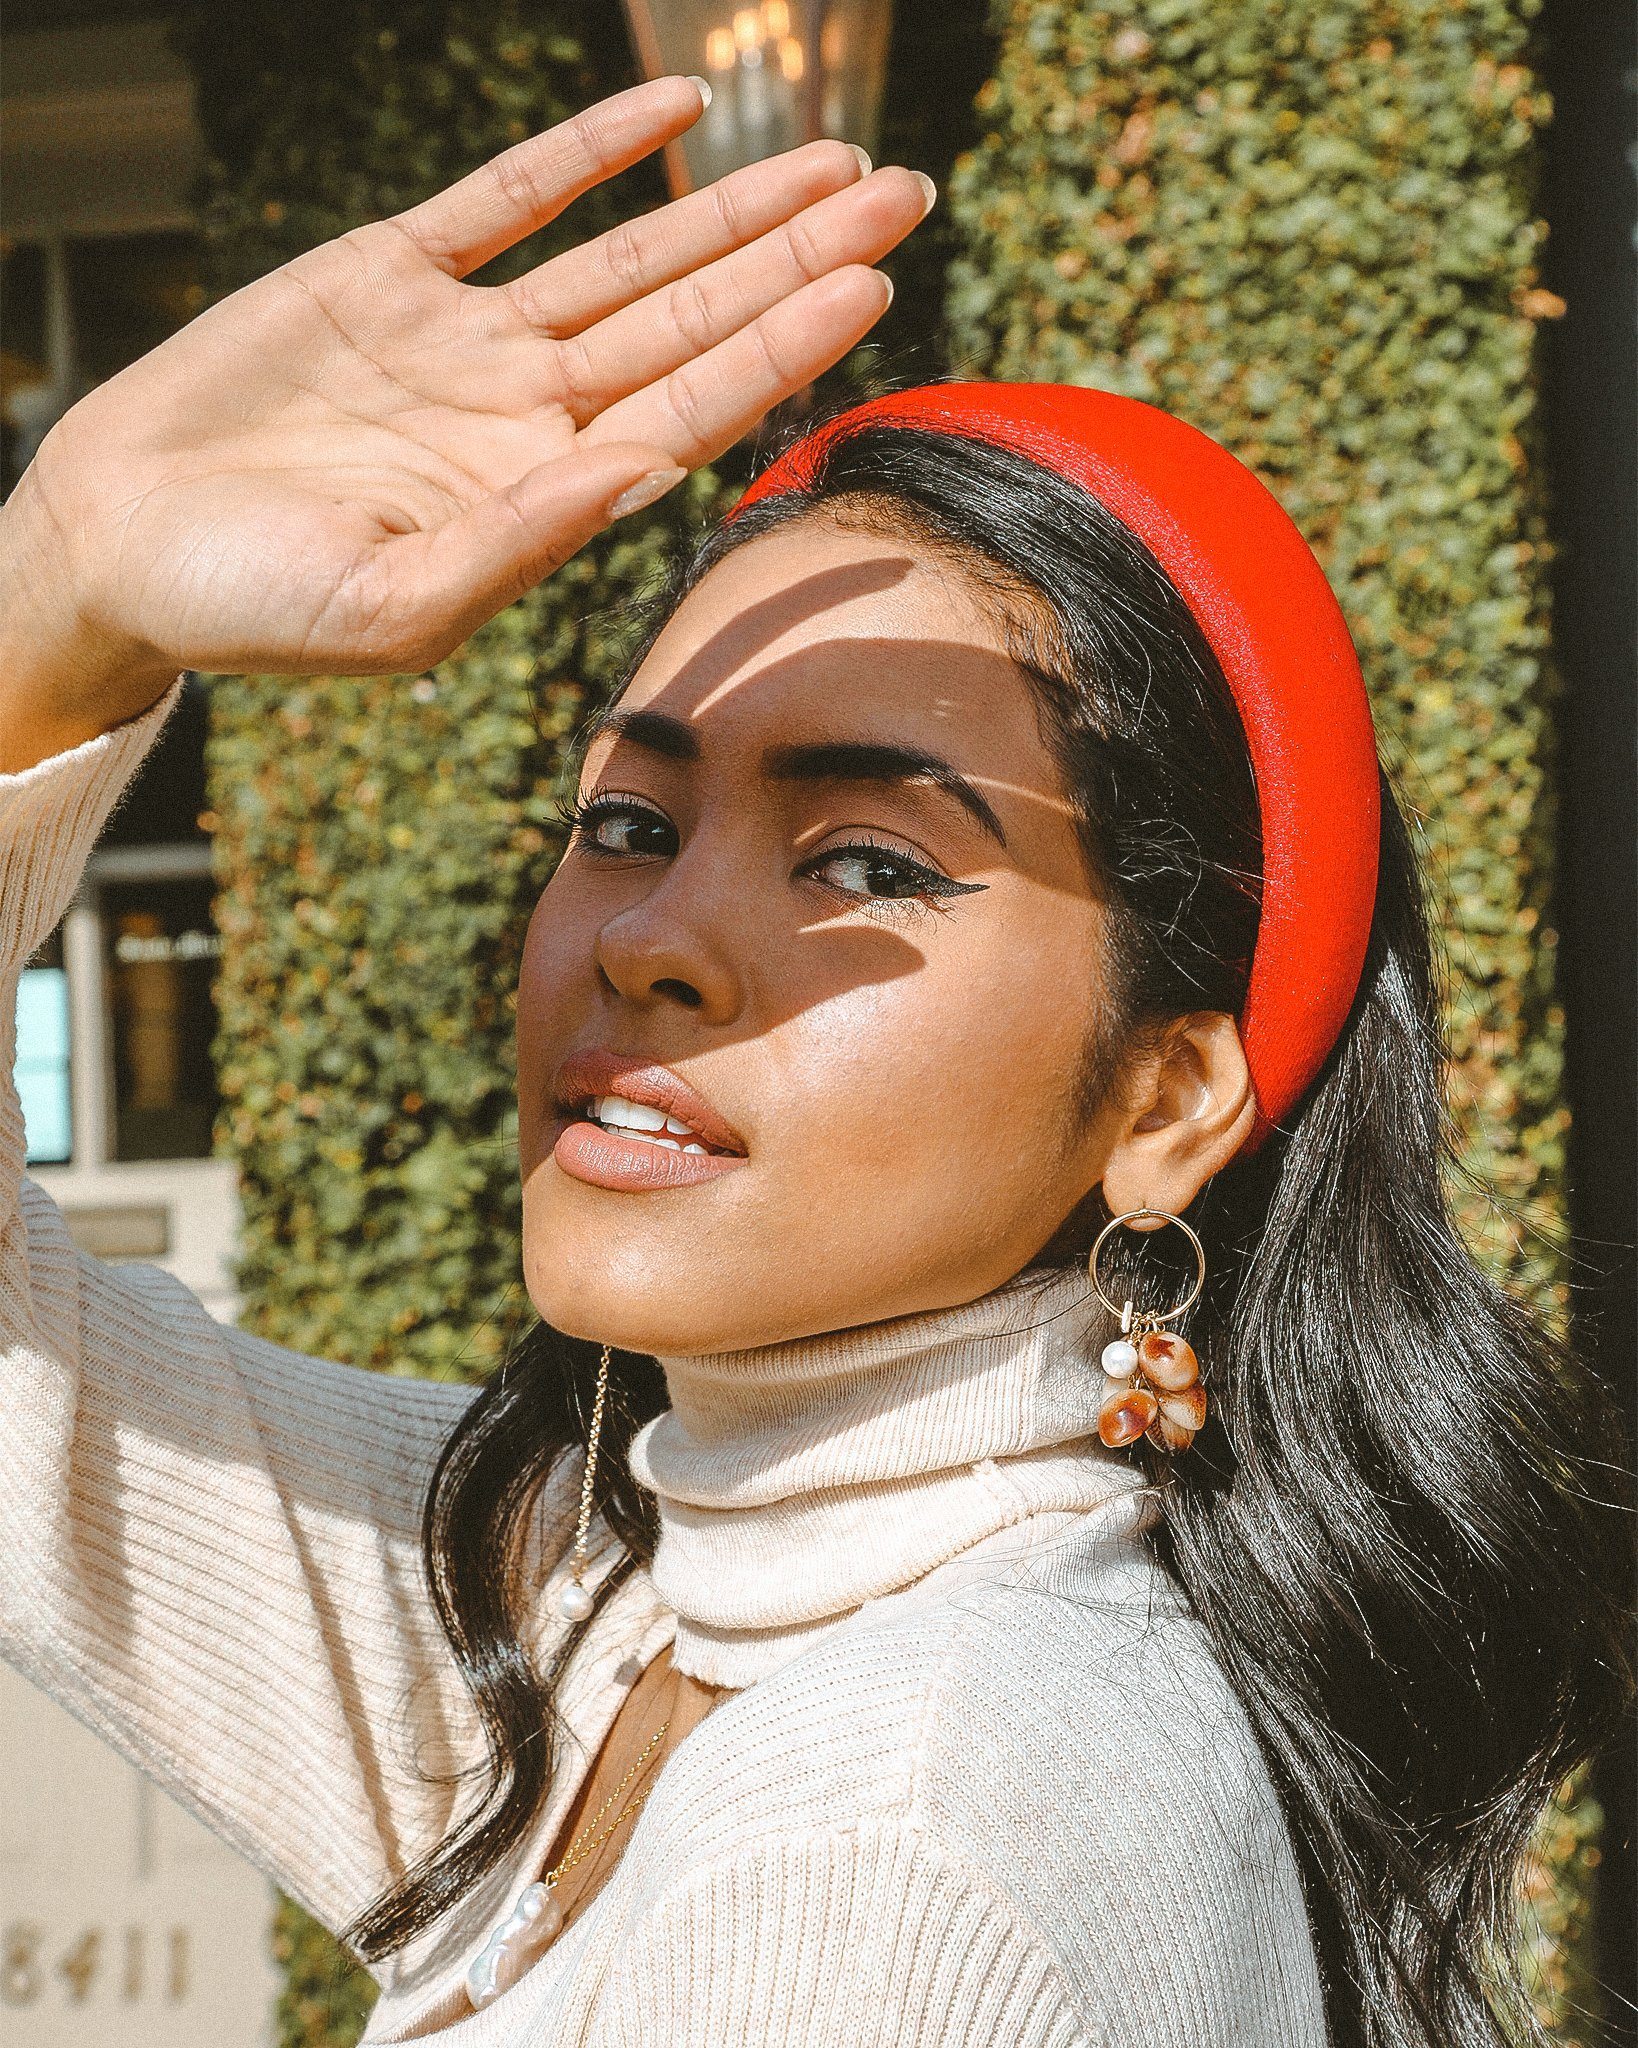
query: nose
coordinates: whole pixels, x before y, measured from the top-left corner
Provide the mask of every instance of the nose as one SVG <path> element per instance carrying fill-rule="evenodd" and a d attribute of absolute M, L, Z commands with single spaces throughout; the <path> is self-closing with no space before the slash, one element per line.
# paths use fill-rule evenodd
<path fill-rule="evenodd" d="M 643 899 L 618 912 L 600 927 L 594 950 L 598 975 L 616 994 L 644 1009 L 674 1004 L 700 1014 L 705 1021 L 724 1024 L 737 1017 L 743 1001 L 743 979 L 734 960 L 728 922 L 713 914 L 699 881 L 685 878 L 678 862 Z"/>

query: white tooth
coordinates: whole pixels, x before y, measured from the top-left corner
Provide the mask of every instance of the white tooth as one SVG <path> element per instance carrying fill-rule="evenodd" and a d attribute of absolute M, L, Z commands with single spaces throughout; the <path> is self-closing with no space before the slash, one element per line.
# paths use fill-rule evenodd
<path fill-rule="evenodd" d="M 653 1105 L 638 1103 L 616 1095 L 604 1099 L 610 1119 L 628 1128 L 646 1131 L 657 1131 L 665 1128 L 667 1119 L 664 1112 Z"/>
<path fill-rule="evenodd" d="M 605 1096 L 598 1103 L 598 1122 L 609 1124 L 620 1124 L 629 1130 L 663 1130 L 665 1126 L 665 1112 L 651 1108 L 647 1102 L 632 1102 L 625 1096 Z"/>
<path fill-rule="evenodd" d="M 707 1152 L 707 1148 L 703 1145 L 696 1142 L 691 1142 L 682 1147 L 683 1152 L 691 1154 L 703 1154 Z"/>
<path fill-rule="evenodd" d="M 669 1137 L 659 1136 L 654 1138 L 650 1141 L 659 1146 L 676 1151 L 681 1151 L 682 1148 L 677 1140 Z"/>
<path fill-rule="evenodd" d="M 685 1122 L 669 1114 L 665 1118 L 664 1129 L 674 1133 L 687 1133 L 692 1134 L 692 1127 Z"/>

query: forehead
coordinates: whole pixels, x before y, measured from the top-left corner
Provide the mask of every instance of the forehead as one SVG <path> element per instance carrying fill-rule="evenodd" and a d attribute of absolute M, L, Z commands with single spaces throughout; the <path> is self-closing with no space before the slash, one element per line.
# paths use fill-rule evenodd
<path fill-rule="evenodd" d="M 1029 682 L 1008 652 L 1004 630 L 948 555 L 907 541 L 848 530 L 827 517 L 810 515 L 739 547 L 713 568 L 670 618 L 622 697 L 623 708 L 660 710 L 695 726 L 702 748 L 714 751 L 767 744 L 798 726 L 883 737 L 938 738 L 970 756 L 1043 752 Z"/>

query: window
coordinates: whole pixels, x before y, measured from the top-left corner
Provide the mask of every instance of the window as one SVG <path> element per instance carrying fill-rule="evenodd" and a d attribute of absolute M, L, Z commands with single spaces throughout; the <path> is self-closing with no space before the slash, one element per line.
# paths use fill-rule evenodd
<path fill-rule="evenodd" d="M 208 1157 L 218 1097 L 210 1054 L 216 1016 L 210 986 L 221 943 L 211 920 L 211 881 L 205 877 L 112 883 L 99 892 L 109 1019 L 113 1090 L 112 1157 L 122 1161 Z"/>
<path fill-rule="evenodd" d="M 22 1100 L 29 1162 L 95 1170 L 114 1164 L 209 1158 L 219 1097 L 211 1058 L 216 1019 L 213 983 L 222 945 L 213 920 L 210 850 L 203 824 L 206 710 L 202 687 L 191 678 L 157 745 L 142 766 L 91 854 L 82 886 L 60 925 L 23 973 L 18 1010 L 17 1083 Z"/>
<path fill-rule="evenodd" d="M 66 1163 L 73 1155 L 70 1023 L 68 984 L 60 926 L 23 971 L 18 994 L 16 1078 L 24 1119 L 28 1163 Z"/>

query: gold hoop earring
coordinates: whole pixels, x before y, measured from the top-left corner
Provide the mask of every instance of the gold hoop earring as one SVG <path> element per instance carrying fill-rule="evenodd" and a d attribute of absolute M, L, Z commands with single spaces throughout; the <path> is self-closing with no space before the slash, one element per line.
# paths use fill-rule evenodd
<path fill-rule="evenodd" d="M 593 1611 L 594 1597 L 581 1583 L 587 1559 L 588 1536 L 602 1422 L 606 1399 L 612 1347 L 604 1343 L 601 1353 L 585 1457 L 576 1532 L 571 1555 L 570 1576 L 556 1596 L 556 1611 L 560 1617 L 571 1622 L 583 1621 Z"/>
<path fill-rule="evenodd" d="M 1187 1449 L 1206 1420 L 1207 1400 L 1195 1351 L 1183 1338 L 1163 1326 L 1184 1314 L 1198 1299 L 1205 1285 L 1206 1263 L 1203 1245 L 1194 1230 L 1177 1215 L 1147 1206 L 1114 1217 L 1099 1234 L 1088 1257 L 1089 1276 L 1097 1299 L 1120 1320 L 1121 1335 L 1105 1345 L 1100 1360 L 1108 1383 L 1098 1414 L 1098 1433 L 1105 1446 L 1118 1449 L 1145 1435 L 1159 1448 L 1174 1453 Z M 1138 1309 L 1129 1297 L 1119 1306 L 1105 1294 L 1098 1276 L 1098 1259 L 1104 1245 L 1116 1228 L 1153 1215 L 1180 1228 L 1193 1246 L 1197 1268 L 1194 1286 L 1182 1302 L 1164 1311 Z"/>

